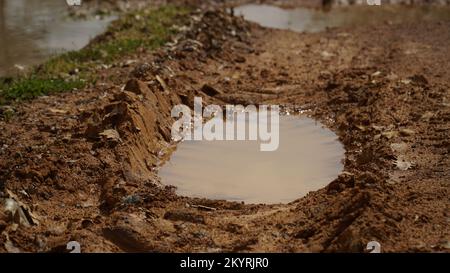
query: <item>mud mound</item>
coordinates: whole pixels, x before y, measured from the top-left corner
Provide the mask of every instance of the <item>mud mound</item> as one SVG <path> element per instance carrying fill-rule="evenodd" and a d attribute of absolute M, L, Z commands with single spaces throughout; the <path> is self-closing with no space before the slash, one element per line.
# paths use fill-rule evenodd
<path fill-rule="evenodd" d="M 192 107 L 194 95 L 204 97 L 207 101 L 212 99 L 201 85 L 186 84 L 186 77 L 176 77 L 183 71 L 189 70 L 188 65 L 194 67 L 213 59 L 221 59 L 225 62 L 231 62 L 242 49 L 233 48 L 237 44 L 244 44 L 249 42 L 249 24 L 240 19 L 219 11 L 208 11 L 193 16 L 193 22 L 182 35 L 168 47 L 155 54 L 155 58 L 151 62 L 137 65 L 131 73 L 131 78 L 120 91 L 114 92 L 112 102 L 99 111 L 92 113 L 87 118 L 89 124 L 84 136 L 93 141 L 97 141 L 95 146 L 105 145 L 104 141 L 97 142 L 102 138 L 112 148 L 121 143 L 116 149 L 121 156 L 122 167 L 127 174 L 126 179 L 136 181 L 136 183 L 158 183 L 154 169 L 172 152 L 168 146 L 171 141 L 171 126 L 174 120 L 170 116 L 171 110 L 174 105 L 185 103 Z M 120 200 L 120 196 L 114 199 Z"/>

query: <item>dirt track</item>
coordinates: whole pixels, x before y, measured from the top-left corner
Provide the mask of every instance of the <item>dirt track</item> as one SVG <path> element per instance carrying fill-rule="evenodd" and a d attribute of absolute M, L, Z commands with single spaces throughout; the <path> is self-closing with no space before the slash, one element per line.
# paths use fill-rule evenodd
<path fill-rule="evenodd" d="M 376 26 L 333 30 L 315 34 L 302 34 L 285 31 L 264 29 L 218 11 L 193 16 L 192 26 L 174 43 L 152 54 L 131 56 L 141 61 L 138 65 L 115 67 L 98 71 L 104 80 L 92 88 L 41 98 L 14 106 L 17 113 L 9 122 L 0 121 L 0 183 L 4 196 L 10 192 L 30 207 L 40 224 L 16 229 L 0 211 L 0 251 L 57 251 L 64 251 L 68 241 L 75 240 L 81 243 L 83 252 L 149 251 L 164 252 L 203 251 L 298 252 L 363 251 L 368 241 L 377 240 L 385 251 L 449 251 L 450 109 L 450 30 L 450 22 L 393 25 L 385 23 Z M 170 142 L 170 109 L 177 103 L 192 105 L 193 96 L 202 96 L 206 103 L 278 103 L 292 113 L 305 112 L 320 120 L 338 134 L 346 149 L 345 172 L 328 186 L 287 205 L 247 205 L 232 202 L 185 198 L 176 195 L 173 188 L 161 185 L 156 170 L 175 148 Z M 124 82 L 114 83 L 107 80 L 110 74 L 120 75 Z M 204 84 L 213 87 L 215 92 L 202 91 Z M 214 207 L 215 211 L 206 211 L 194 205 Z"/>

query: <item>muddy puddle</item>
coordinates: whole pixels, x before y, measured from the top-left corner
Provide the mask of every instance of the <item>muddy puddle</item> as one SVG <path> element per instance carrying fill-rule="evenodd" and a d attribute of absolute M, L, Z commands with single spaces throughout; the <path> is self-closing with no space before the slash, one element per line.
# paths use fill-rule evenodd
<path fill-rule="evenodd" d="M 336 178 L 343 168 L 344 149 L 334 133 L 313 119 L 301 116 L 280 116 L 279 123 L 279 145 L 277 150 L 269 152 L 260 151 L 260 141 L 241 140 L 225 141 L 184 141 L 180 143 L 168 162 L 163 165 L 159 172 L 163 184 L 176 186 L 178 194 L 185 196 L 236 201 L 242 201 L 246 203 L 287 203 L 306 195 L 308 192 L 320 189 Z M 257 121 L 246 119 L 245 123 L 248 129 L 250 125 L 256 125 Z"/>
<path fill-rule="evenodd" d="M 94 37 L 104 31 L 109 23 L 115 18 L 115 16 L 91 18 L 85 20 L 68 18 L 68 8 L 65 0 L 4 0 L 0 2 L 0 76 L 15 74 L 23 68 L 27 68 L 33 65 L 43 62 L 52 55 L 65 51 L 76 50 L 82 48 Z"/>
<path fill-rule="evenodd" d="M 236 7 L 234 11 L 236 15 L 241 15 L 247 20 L 255 22 L 265 27 L 281 29 L 287 29 L 299 32 L 319 32 L 331 27 L 351 27 L 363 25 L 371 25 L 388 22 L 393 23 L 398 23 L 416 20 L 420 21 L 427 20 L 450 20 L 450 9 L 441 7 L 425 6 L 422 7 L 418 6 L 412 7 L 396 5 L 387 5 L 375 6 L 359 5 L 343 7 L 337 7 L 328 11 L 324 11 L 319 9 L 297 8 L 293 9 L 284 9 L 269 5 L 248 4 Z"/>

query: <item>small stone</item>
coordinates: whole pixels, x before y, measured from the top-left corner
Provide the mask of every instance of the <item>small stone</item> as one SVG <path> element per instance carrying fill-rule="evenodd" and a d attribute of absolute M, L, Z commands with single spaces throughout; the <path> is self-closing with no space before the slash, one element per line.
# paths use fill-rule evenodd
<path fill-rule="evenodd" d="M 411 80 L 409 79 L 402 79 L 400 82 L 406 85 L 411 83 Z"/>
<path fill-rule="evenodd" d="M 377 71 L 373 73 L 372 72 L 371 77 L 376 77 L 382 74 L 381 73 L 380 71 Z"/>
<path fill-rule="evenodd" d="M 395 164 L 399 170 L 405 171 L 411 168 L 412 167 L 412 163 L 408 161 L 406 161 L 402 159 L 397 159 L 395 163 Z"/>
<path fill-rule="evenodd" d="M 167 92 L 169 91 L 169 89 L 164 79 L 158 75 L 156 75 L 155 79 L 156 77 L 156 79 L 159 83 L 164 91 Z"/>
<path fill-rule="evenodd" d="M 327 51 L 323 51 L 320 53 L 321 55 L 324 59 L 328 59 L 336 55 Z"/>
<path fill-rule="evenodd" d="M 390 146 L 392 150 L 393 151 L 399 153 L 404 153 L 408 150 L 408 146 L 405 142 L 402 142 L 398 143 L 392 143 Z"/>

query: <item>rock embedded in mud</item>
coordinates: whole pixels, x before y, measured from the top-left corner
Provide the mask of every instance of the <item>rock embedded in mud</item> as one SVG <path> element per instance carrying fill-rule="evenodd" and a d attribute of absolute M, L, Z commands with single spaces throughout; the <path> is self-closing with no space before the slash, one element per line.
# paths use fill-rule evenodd
<path fill-rule="evenodd" d="M 405 171 L 411 168 L 413 164 L 410 162 L 400 158 L 396 160 L 395 164 L 397 168 L 403 171 Z"/>
<path fill-rule="evenodd" d="M 142 64 L 135 65 L 137 66 L 132 70 L 134 71 L 131 71 L 131 75 L 137 78 L 142 78 L 146 76 L 151 70 L 152 66 L 148 63 L 142 63 Z"/>
<path fill-rule="evenodd" d="M 142 202 L 142 198 L 138 195 L 128 195 L 130 196 L 126 196 L 123 200 L 123 203 L 132 205 L 133 204 L 137 204 Z"/>
<path fill-rule="evenodd" d="M 9 238 L 9 236 L 6 236 L 6 242 L 4 243 L 4 247 L 8 253 L 21 253 L 21 250 L 14 245 Z"/>
<path fill-rule="evenodd" d="M 0 109 L 0 117 L 2 117 L 7 121 L 11 119 L 16 113 L 15 109 L 13 107 L 9 106 L 1 106 Z"/>
<path fill-rule="evenodd" d="M 405 129 L 401 129 L 400 131 L 400 135 L 405 136 L 410 136 L 415 134 L 415 131 L 414 130 L 403 128 Z"/>
<path fill-rule="evenodd" d="M 169 92 L 169 88 L 166 82 L 161 76 L 157 75 L 155 77 L 157 81 L 160 85 L 164 92 Z"/>
<path fill-rule="evenodd" d="M 117 143 L 122 141 L 120 137 L 120 134 L 116 131 L 118 130 L 111 129 L 109 129 L 104 131 L 100 133 L 99 132 L 99 136 L 105 137 L 108 141 L 116 142 Z"/>
<path fill-rule="evenodd" d="M 20 226 L 28 227 L 39 224 L 36 216 L 32 213 L 30 208 L 25 204 L 19 200 L 17 196 L 11 192 L 6 190 L 8 198 L 0 199 L 1 203 L 0 211 L 2 211 L 4 215 L 0 218 L 0 222 L 3 218 L 3 221 L 16 224 Z"/>

